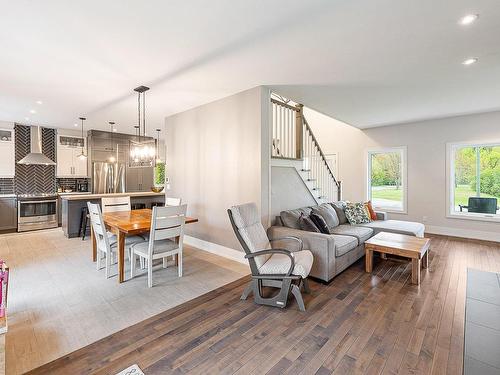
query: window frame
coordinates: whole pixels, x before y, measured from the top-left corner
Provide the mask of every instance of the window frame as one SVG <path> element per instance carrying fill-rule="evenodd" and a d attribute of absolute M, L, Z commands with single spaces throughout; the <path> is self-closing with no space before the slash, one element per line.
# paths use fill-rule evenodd
<path fill-rule="evenodd" d="M 492 222 L 500 222 L 500 214 L 485 214 L 479 213 L 459 212 L 455 211 L 455 204 L 454 185 L 453 181 L 455 180 L 455 153 L 457 149 L 468 147 L 485 147 L 500 146 L 500 140 L 483 142 L 485 141 L 457 142 L 451 142 L 446 144 L 446 217 L 448 218 Z"/>
<path fill-rule="evenodd" d="M 400 214 L 407 214 L 408 183 L 407 174 L 407 146 L 396 146 L 398 147 L 376 148 L 367 150 L 365 161 L 366 165 L 365 172 L 366 170 L 365 183 L 365 193 L 366 199 L 372 201 L 372 203 L 374 210 Z M 372 155 L 389 153 L 392 152 L 399 152 L 401 155 L 401 167 L 402 189 L 403 194 L 402 205 L 403 205 L 402 209 L 397 209 L 380 206 L 375 205 L 372 198 L 371 191 L 371 177 L 372 169 L 371 165 Z"/>

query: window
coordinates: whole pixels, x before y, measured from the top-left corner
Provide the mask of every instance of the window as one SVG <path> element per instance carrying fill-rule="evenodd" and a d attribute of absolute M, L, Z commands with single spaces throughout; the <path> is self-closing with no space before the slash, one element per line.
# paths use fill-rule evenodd
<path fill-rule="evenodd" d="M 500 199 L 500 142 L 485 144 L 448 144 L 449 176 L 448 184 L 449 192 L 449 212 L 450 216 L 469 218 L 480 220 L 500 220 L 500 211 L 497 204 Z"/>
<path fill-rule="evenodd" d="M 373 208 L 389 211 L 406 213 L 406 190 L 407 186 L 406 177 L 406 147 L 399 147 L 387 149 L 368 151 L 367 170 L 367 198 L 372 201 Z"/>

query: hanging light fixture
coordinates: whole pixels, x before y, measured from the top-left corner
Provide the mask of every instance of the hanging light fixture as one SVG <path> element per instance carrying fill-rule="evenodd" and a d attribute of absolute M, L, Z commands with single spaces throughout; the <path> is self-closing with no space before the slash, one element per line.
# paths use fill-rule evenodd
<path fill-rule="evenodd" d="M 145 86 L 139 86 L 133 90 L 138 93 L 138 125 L 134 128 L 138 129 L 138 141 L 130 141 L 130 156 L 136 166 L 154 166 L 156 154 L 155 149 L 155 144 L 154 139 L 146 139 L 146 125 L 145 102 L 145 92 L 149 90 L 149 88 Z M 142 98 L 142 133 L 141 130 L 141 96 Z"/>
<path fill-rule="evenodd" d="M 116 162 L 116 158 L 114 155 L 114 151 L 113 138 L 113 134 L 114 126 L 115 122 L 110 121 L 109 123 L 110 127 L 110 151 L 111 153 L 108 159 L 108 160 L 110 163 L 114 163 Z"/>
<path fill-rule="evenodd" d="M 84 152 L 84 147 L 85 143 L 84 138 L 84 121 L 87 119 L 83 117 L 78 118 L 81 120 L 81 136 L 83 141 L 81 150 L 81 154 L 77 156 L 79 157 L 78 158 L 82 160 L 87 158 L 87 157 Z"/>
<path fill-rule="evenodd" d="M 157 128 L 156 130 L 157 134 L 156 143 L 156 152 L 155 150 L 156 156 L 156 163 L 162 163 L 162 161 L 160 155 L 160 135 L 161 129 Z"/>

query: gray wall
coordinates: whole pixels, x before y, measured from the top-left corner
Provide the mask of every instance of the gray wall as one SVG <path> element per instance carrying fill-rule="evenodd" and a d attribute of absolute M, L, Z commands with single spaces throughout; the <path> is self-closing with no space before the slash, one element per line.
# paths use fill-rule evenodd
<path fill-rule="evenodd" d="M 446 143 L 455 142 L 500 140 L 500 112 L 453 117 L 442 119 L 368 129 L 362 131 L 310 110 L 306 110 L 305 114 L 325 153 L 339 152 L 340 166 L 340 178 L 343 183 L 344 198 L 355 201 L 365 199 L 366 182 L 365 178 L 366 162 L 366 152 L 369 148 L 407 146 L 408 170 L 408 214 L 390 214 L 391 218 L 405 220 L 423 221 L 423 216 L 427 217 L 426 226 L 430 231 L 458 235 L 464 234 L 479 238 L 500 240 L 500 223 L 474 221 L 446 217 Z"/>
<path fill-rule="evenodd" d="M 299 208 L 299 207 L 312 206 L 317 204 L 301 177 L 298 173 L 293 161 L 280 161 L 281 166 L 273 164 L 271 168 L 271 215 L 273 220 L 281 211 Z M 301 162 L 299 162 L 298 167 L 301 168 Z"/>
<path fill-rule="evenodd" d="M 234 249 L 240 249 L 229 222 L 226 211 L 230 206 L 254 201 L 261 208 L 264 224 L 268 220 L 269 148 L 263 145 L 264 140 L 268 145 L 268 89 L 258 87 L 234 95 L 166 118 L 165 123 L 165 130 L 167 141 L 167 175 L 169 179 L 170 190 L 166 191 L 167 196 L 180 197 L 188 206 L 188 214 L 199 218 L 199 223 L 186 226 L 186 233 L 197 238 Z"/>

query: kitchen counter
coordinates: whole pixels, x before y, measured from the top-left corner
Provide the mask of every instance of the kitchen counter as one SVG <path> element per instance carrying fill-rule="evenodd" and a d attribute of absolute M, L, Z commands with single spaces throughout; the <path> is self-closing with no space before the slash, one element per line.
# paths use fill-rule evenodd
<path fill-rule="evenodd" d="M 86 207 L 88 202 L 100 204 L 103 197 L 111 197 L 130 196 L 132 205 L 137 204 L 141 204 L 148 208 L 149 208 L 154 204 L 165 204 L 165 193 L 163 192 L 157 193 L 150 191 L 148 192 L 138 192 L 118 193 L 98 194 L 80 193 L 76 192 L 59 194 L 61 219 L 61 226 L 66 237 L 70 238 L 78 236 L 82 217 L 82 210 Z"/>
<path fill-rule="evenodd" d="M 64 200 L 92 200 L 99 199 L 105 197 L 119 197 L 123 196 L 138 197 L 157 197 L 166 195 L 164 191 L 157 193 L 151 191 L 147 192 L 139 192 L 117 193 L 90 194 L 81 194 L 67 193 L 67 195 L 62 195 L 64 193 L 61 193 L 61 199 Z"/>
<path fill-rule="evenodd" d="M 71 192 L 58 192 L 57 195 L 63 197 L 61 196 L 73 195 L 92 194 L 89 192 L 83 192 L 73 191 Z"/>

